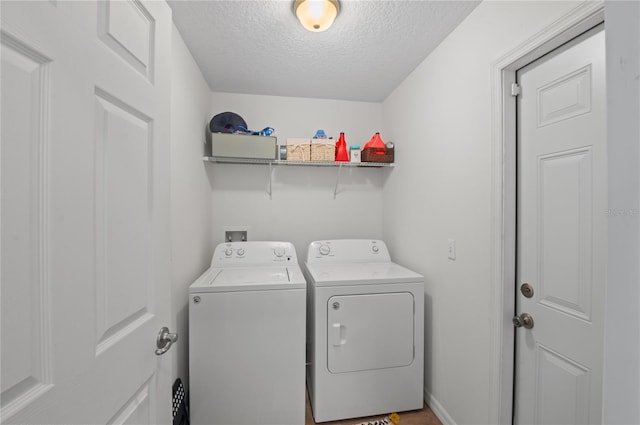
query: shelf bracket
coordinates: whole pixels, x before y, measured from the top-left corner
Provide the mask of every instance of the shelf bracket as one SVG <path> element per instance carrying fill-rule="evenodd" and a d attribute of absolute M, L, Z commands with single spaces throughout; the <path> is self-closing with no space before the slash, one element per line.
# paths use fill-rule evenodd
<path fill-rule="evenodd" d="M 269 196 L 269 200 L 272 200 L 272 177 L 273 163 L 271 162 L 269 162 L 269 185 L 268 190 Z"/>
<path fill-rule="evenodd" d="M 340 162 L 338 168 L 336 181 L 334 191 L 334 200 L 336 199 L 340 177 L 341 172 L 342 168 L 342 162 Z"/>

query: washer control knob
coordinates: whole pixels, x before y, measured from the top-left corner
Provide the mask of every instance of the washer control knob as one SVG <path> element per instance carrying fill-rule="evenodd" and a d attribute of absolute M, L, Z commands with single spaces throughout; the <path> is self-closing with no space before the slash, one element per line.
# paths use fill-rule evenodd
<path fill-rule="evenodd" d="M 282 247 L 279 246 L 274 248 L 274 253 L 276 257 L 280 257 L 284 256 L 285 252 L 285 249 Z"/>
<path fill-rule="evenodd" d="M 319 248 L 319 250 L 320 254 L 324 256 L 324 255 L 328 255 L 330 252 L 330 247 L 327 245 L 321 245 Z"/>
<path fill-rule="evenodd" d="M 237 255 L 239 256 L 243 256 L 245 254 L 245 250 L 241 248 L 237 250 Z"/>
<path fill-rule="evenodd" d="M 378 253 L 379 251 L 379 247 L 375 245 L 373 247 L 372 245 L 372 250 L 374 253 Z"/>
<path fill-rule="evenodd" d="M 233 252 L 232 249 L 229 248 L 224 251 L 226 252 L 224 252 L 227 257 L 231 256 Z"/>

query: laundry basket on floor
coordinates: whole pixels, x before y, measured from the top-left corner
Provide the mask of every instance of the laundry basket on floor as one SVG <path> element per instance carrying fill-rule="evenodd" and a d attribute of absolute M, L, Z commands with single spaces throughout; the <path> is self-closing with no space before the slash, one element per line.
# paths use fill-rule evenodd
<path fill-rule="evenodd" d="M 189 418 L 187 406 L 187 399 L 185 390 L 180 378 L 178 378 L 174 383 L 172 389 L 172 399 L 173 425 L 189 425 Z"/>

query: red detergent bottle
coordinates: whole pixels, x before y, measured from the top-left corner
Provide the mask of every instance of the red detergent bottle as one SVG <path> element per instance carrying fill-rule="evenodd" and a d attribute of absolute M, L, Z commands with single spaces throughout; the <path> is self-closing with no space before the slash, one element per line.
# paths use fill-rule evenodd
<path fill-rule="evenodd" d="M 345 137 L 343 132 L 341 132 L 338 140 L 336 143 L 336 152 L 335 161 L 340 162 L 348 162 L 349 158 L 347 148 Z"/>

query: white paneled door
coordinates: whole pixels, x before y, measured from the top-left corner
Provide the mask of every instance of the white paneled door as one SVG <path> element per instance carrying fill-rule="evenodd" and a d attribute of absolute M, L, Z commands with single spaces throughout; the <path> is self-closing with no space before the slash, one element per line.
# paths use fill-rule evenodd
<path fill-rule="evenodd" d="M 606 221 L 607 195 L 605 119 L 605 34 L 601 26 L 518 71 L 517 76 L 521 89 L 517 104 L 518 128 L 517 163 L 518 170 L 516 310 L 521 319 L 516 334 L 515 424 L 601 424 L 604 302 L 607 252 Z"/>
<path fill-rule="evenodd" d="M 169 83 L 171 12 L 164 2 L 131 0 L 119 1 L 1 1 L 1 248 L 1 407 L 2 423 L 94 424 L 117 423 L 171 423 L 170 358 L 155 355 L 158 329 L 169 324 Z"/>

